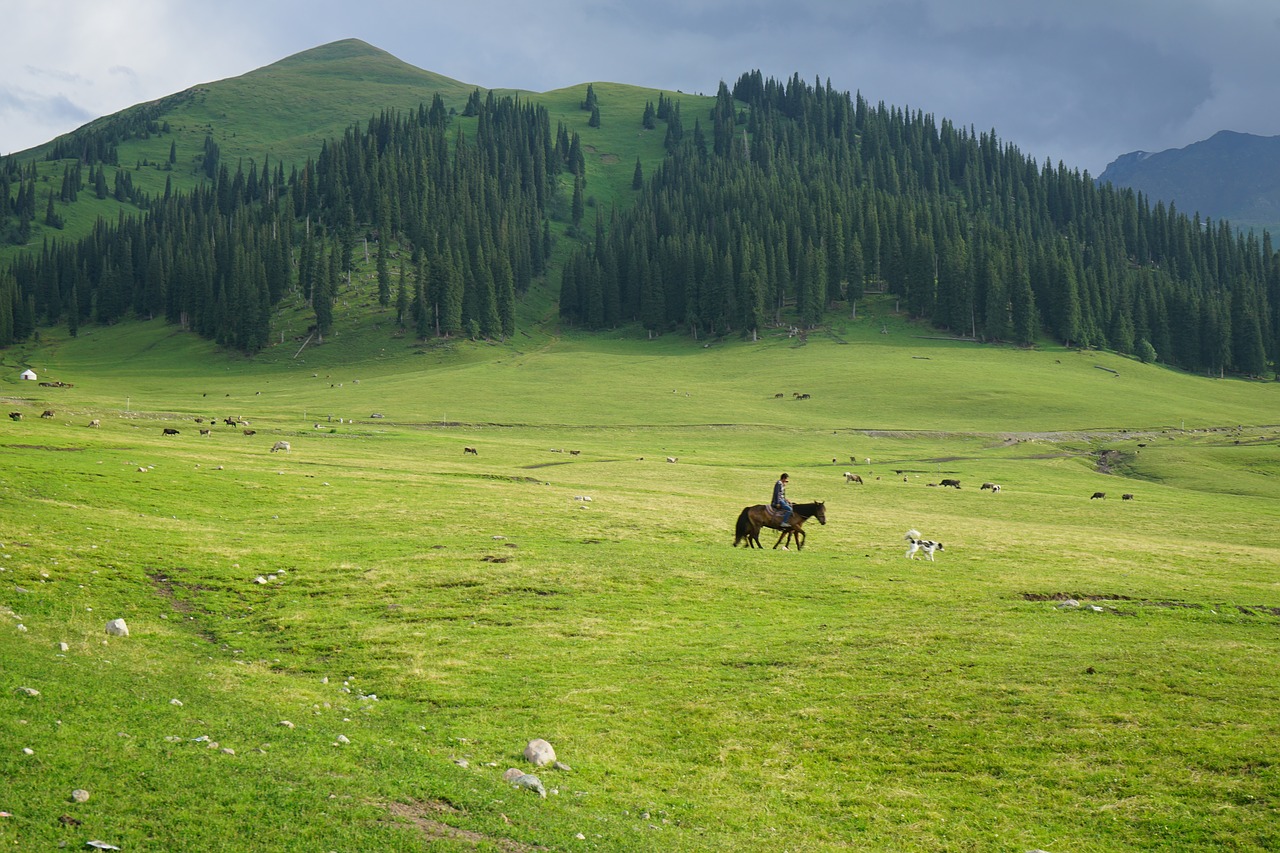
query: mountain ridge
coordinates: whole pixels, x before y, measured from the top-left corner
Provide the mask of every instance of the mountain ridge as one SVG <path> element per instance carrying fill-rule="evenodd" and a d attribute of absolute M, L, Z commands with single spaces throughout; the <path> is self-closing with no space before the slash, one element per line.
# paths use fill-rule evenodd
<path fill-rule="evenodd" d="M 1234 226 L 1247 230 L 1280 231 L 1280 136 L 1267 137 L 1223 129 L 1208 138 L 1181 148 L 1173 148 L 1158 152 L 1135 151 L 1124 154 L 1112 161 L 1098 178 L 1100 184 L 1108 183 L 1142 192 L 1152 202 L 1173 203 L 1183 212 L 1214 220 L 1228 220 Z"/>

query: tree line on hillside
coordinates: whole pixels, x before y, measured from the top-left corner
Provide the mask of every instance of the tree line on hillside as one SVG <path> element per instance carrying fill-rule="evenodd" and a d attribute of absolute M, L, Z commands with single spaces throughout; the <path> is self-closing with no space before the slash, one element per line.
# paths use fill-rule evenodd
<path fill-rule="evenodd" d="M 671 154 L 639 190 L 633 208 L 596 217 L 594 237 L 565 264 L 560 304 L 562 318 L 596 329 L 637 321 L 652 333 L 681 328 L 695 335 L 754 334 L 792 309 L 803 326 L 815 327 L 838 302 L 855 303 L 871 286 L 895 295 L 910 314 L 964 337 L 1029 344 L 1044 333 L 1070 346 L 1106 348 L 1199 371 L 1263 374 L 1280 356 L 1280 260 L 1269 237 L 1237 234 L 1227 222 L 1205 222 L 1126 189 L 1096 185 L 1086 173 L 1037 163 L 990 133 L 974 134 L 920 112 L 892 109 L 794 77 L 783 83 L 754 72 L 742 75 L 731 90 L 722 82 L 709 118 L 711 140 L 696 132 L 668 145 Z"/>
<path fill-rule="evenodd" d="M 285 177 L 283 166 L 218 167 L 211 180 L 191 192 L 151 200 L 144 215 L 97 223 L 91 235 L 80 241 L 45 242 L 40 252 L 22 256 L 0 273 L 0 345 L 26 339 L 42 324 L 66 323 L 74 335 L 85 322 L 112 323 L 131 314 L 141 318 L 160 316 L 218 342 L 251 353 L 268 343 L 273 309 L 291 293 L 315 309 L 315 332 L 323 337 L 332 327 L 334 302 L 342 282 L 354 269 L 354 245 L 370 237 L 375 243 L 379 303 L 389 307 L 394 296 L 398 320 L 423 336 L 463 333 L 494 338 L 514 334 L 516 296 L 544 271 L 550 248 L 548 210 L 557 200 L 558 175 L 567 168 L 582 173 L 581 141 L 561 128 L 553 135 L 546 109 L 491 95 L 477 102 L 474 140 L 457 133 L 450 144 L 448 114 L 439 96 L 406 115 L 386 111 L 324 145 L 316 158 Z M 389 267 L 393 250 L 400 254 L 400 278 L 393 289 Z"/>

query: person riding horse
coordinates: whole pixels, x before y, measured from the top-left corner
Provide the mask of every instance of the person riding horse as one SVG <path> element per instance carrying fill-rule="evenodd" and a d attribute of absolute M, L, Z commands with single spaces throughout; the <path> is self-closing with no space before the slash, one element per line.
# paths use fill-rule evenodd
<path fill-rule="evenodd" d="M 785 530 L 790 527 L 790 521 L 793 511 L 792 506 L 786 497 L 785 490 L 789 477 L 787 473 L 782 473 L 774 487 L 770 506 L 777 512 L 782 513 L 780 528 Z"/>

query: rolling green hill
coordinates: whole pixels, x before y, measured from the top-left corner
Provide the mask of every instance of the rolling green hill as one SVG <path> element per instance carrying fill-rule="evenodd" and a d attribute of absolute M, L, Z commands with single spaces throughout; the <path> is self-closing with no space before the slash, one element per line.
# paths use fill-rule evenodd
<path fill-rule="evenodd" d="M 1280 384 L 1199 378 L 1107 353 L 986 346 L 944 339 L 872 296 L 858 315 L 801 338 L 778 326 L 755 342 L 533 330 L 505 342 L 395 338 L 375 327 L 385 316 L 345 312 L 325 347 L 275 344 L 251 359 L 156 321 L 88 327 L 75 339 L 53 331 L 0 353 L 0 398 L 21 420 L 0 419 L 0 738 L 0 844 L 22 850 L 101 840 L 129 849 L 655 850 L 1274 849 L 1280 703 L 1272 663 L 1280 606 L 1274 568 L 1280 560 Z M 733 519 L 788 470 L 793 500 L 825 500 L 828 524 L 811 526 L 803 551 L 733 549 Z M 905 561 L 901 536 L 911 526 L 946 544 L 935 562 Z M 533 767 L 520 753 L 532 737 L 550 740 L 563 767 Z M 547 798 L 503 781 L 508 767 L 537 775 Z M 358 278 L 347 298 L 369 301 L 376 283 Z M 28 364 L 56 387 L 17 379 Z M 104 633 L 113 618 L 126 619 L 128 638 Z"/>
<path fill-rule="evenodd" d="M 173 191 L 186 191 L 207 180 L 202 170 L 206 136 L 218 145 L 221 162 L 231 167 L 268 164 L 282 165 L 287 173 L 319 155 L 322 145 L 385 110 L 412 111 L 439 95 L 451 109 L 461 112 L 475 86 L 411 66 L 384 51 L 354 38 L 309 49 L 238 77 L 208 83 L 96 120 L 62 138 L 7 158 L 16 164 L 34 165 L 39 177 L 38 201 L 43 215 L 46 189 L 58 187 L 67 161 L 44 159 L 59 144 L 69 152 L 80 151 L 87 139 L 100 138 L 114 142 L 116 166 L 108 166 L 108 185 L 113 187 L 116 168 L 127 170 L 134 187 L 154 198 L 163 195 L 167 181 Z M 657 100 L 658 91 L 602 82 L 604 124 L 591 144 L 586 166 L 593 181 L 593 195 L 602 205 L 619 201 L 621 188 L 629 186 L 637 157 L 651 169 L 662 157 L 661 135 L 635 133 L 646 100 Z M 110 197 L 100 201 L 87 186 L 74 203 L 55 202 L 55 210 L 66 222 L 62 229 L 46 227 L 40 215 L 32 222 L 30 238 L 23 247 L 0 245 L 0 266 L 22 249 L 38 248 L 44 239 L 74 239 L 86 235 L 100 216 L 112 221 L 120 210 L 135 215 L 139 206 Z M 495 90 L 495 94 L 515 96 L 545 105 L 555 121 L 585 130 L 589 116 L 579 108 L 587 83 L 578 87 L 541 94 L 512 90 Z M 458 127 L 473 132 L 475 122 L 459 118 Z M 169 165 L 171 145 L 177 160 Z M 148 122 L 157 126 L 153 133 L 145 129 Z"/>

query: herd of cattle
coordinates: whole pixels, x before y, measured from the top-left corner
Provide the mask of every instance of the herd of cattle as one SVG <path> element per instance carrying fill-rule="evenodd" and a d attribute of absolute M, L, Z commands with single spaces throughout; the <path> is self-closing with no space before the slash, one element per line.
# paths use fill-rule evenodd
<path fill-rule="evenodd" d="M 943 478 L 937 483 L 927 483 L 928 487 L 948 487 L 961 490 L 961 480 L 953 478 Z M 845 484 L 864 484 L 862 477 L 856 473 L 846 471 L 843 475 Z M 985 482 L 980 485 L 980 490 L 990 490 L 993 494 L 1002 492 L 1002 485 L 991 482 Z M 1106 498 L 1106 492 L 1094 492 L 1090 500 Z M 1132 493 L 1123 493 L 1122 500 L 1127 501 L 1134 500 L 1136 496 Z M 896 474 L 902 475 L 903 471 L 897 469 Z M 907 482 L 908 478 L 903 475 L 903 481 Z"/>
<path fill-rule="evenodd" d="M 248 421 L 241 418 L 227 417 L 223 419 L 225 425 L 241 427 L 244 435 L 252 437 L 257 431 L 248 427 Z M 945 478 L 936 483 L 927 483 L 931 487 L 949 487 L 961 490 L 960 479 Z M 862 477 L 857 473 L 846 471 L 843 476 L 846 484 L 864 485 Z M 288 441 L 276 441 L 270 452 L 288 452 L 292 449 Z M 989 482 L 983 482 L 979 490 L 990 490 L 993 494 L 1002 492 L 1001 484 Z M 163 435 L 179 435 L 181 430 L 165 426 L 162 430 Z M 464 455 L 478 455 L 478 449 L 472 446 L 465 446 L 463 450 Z M 20 421 L 24 415 L 19 410 L 8 413 L 11 420 Z M 54 418 L 55 410 L 45 409 L 40 417 L 46 419 Z M 91 428 L 100 428 L 101 424 L 100 420 L 96 418 L 89 421 L 87 426 Z M 1100 491 L 1092 493 L 1091 500 L 1106 498 L 1106 493 Z M 199 429 L 200 436 L 211 436 L 211 429 L 203 427 Z M 1136 499 L 1134 493 L 1124 493 L 1121 500 L 1128 501 Z M 665 458 L 668 463 L 677 463 L 678 457 L 670 457 Z M 206 419 L 197 417 L 194 422 L 202 425 Z M 580 455 L 580 450 L 569 450 L 570 455 Z M 856 461 L 856 457 L 850 457 L 850 461 Z M 870 458 L 865 461 L 870 464 Z M 904 473 L 899 469 L 898 474 Z M 211 423 L 217 419 L 210 419 Z"/>
<path fill-rule="evenodd" d="M 242 433 L 246 436 L 252 436 L 256 434 L 256 430 L 248 428 L 249 421 L 239 418 L 227 417 L 223 419 L 225 424 L 242 427 Z M 276 441 L 270 452 L 284 451 L 288 452 L 292 449 L 288 441 Z M 169 436 L 176 436 L 181 434 L 179 429 L 172 427 L 162 427 L 162 435 Z M 46 419 L 55 418 L 56 412 L 51 409 L 45 409 L 39 417 Z M 93 418 L 85 425 L 89 428 L 101 428 L 101 419 Z M 9 413 L 10 420 L 21 421 L 23 417 L 22 411 L 14 411 Z M 202 427 L 198 430 L 201 436 L 212 436 L 212 429 Z M 198 417 L 194 419 L 197 424 L 206 423 L 204 418 Z M 475 453 L 474 449 L 468 448 L 468 452 Z M 218 419 L 209 419 L 211 423 Z"/>

